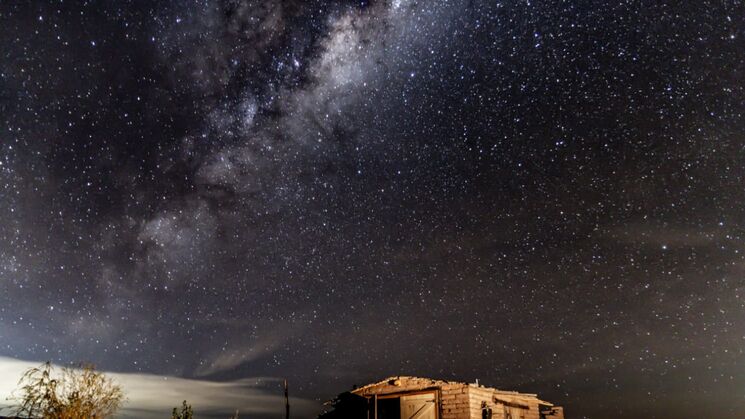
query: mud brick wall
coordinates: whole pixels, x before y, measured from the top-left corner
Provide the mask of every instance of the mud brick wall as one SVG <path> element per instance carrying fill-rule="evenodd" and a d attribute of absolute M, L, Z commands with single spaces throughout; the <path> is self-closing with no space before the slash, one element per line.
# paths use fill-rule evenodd
<path fill-rule="evenodd" d="M 469 419 L 473 418 L 471 411 L 471 403 L 469 397 L 467 385 L 458 383 L 454 384 L 446 384 L 441 387 L 441 406 L 440 419 Z M 478 418 L 481 419 L 480 412 Z"/>
<path fill-rule="evenodd" d="M 526 408 L 522 411 L 524 419 L 540 419 L 540 413 L 538 400 L 534 395 L 505 391 L 470 384 L 467 386 L 469 395 L 471 419 L 482 419 L 482 408 L 483 404 L 492 409 L 493 414 L 491 419 L 504 419 L 504 411 L 505 401 L 508 405 L 515 406 L 523 406 Z"/>

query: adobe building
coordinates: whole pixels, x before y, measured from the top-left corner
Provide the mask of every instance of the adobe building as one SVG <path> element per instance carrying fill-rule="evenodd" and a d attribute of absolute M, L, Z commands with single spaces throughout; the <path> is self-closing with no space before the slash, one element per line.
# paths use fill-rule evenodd
<path fill-rule="evenodd" d="M 473 384 L 404 376 L 393 377 L 352 390 L 352 394 L 367 399 L 366 419 L 564 419 L 563 408 L 538 398 L 536 394 L 521 393 L 513 391 L 505 391 Z"/>

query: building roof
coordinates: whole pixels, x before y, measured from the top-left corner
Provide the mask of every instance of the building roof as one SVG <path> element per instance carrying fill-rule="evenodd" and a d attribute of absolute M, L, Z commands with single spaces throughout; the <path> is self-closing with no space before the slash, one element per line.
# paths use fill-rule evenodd
<path fill-rule="evenodd" d="M 549 406 L 553 406 L 553 404 L 537 398 L 537 394 L 531 393 L 522 393 L 515 391 L 502 390 L 490 387 L 486 387 L 480 384 L 435 379 L 423 377 L 407 376 L 391 376 L 377 382 L 371 383 L 350 391 L 354 394 L 362 393 L 366 390 L 377 386 L 390 385 L 412 385 L 412 382 L 418 382 L 423 388 L 430 387 L 437 387 L 445 385 L 459 385 L 491 391 L 497 395 L 501 395 L 515 397 L 537 399 L 539 403 Z"/>
<path fill-rule="evenodd" d="M 460 384 L 456 382 L 452 382 L 444 380 L 439 380 L 421 377 L 407 376 L 391 376 L 377 382 L 371 383 L 357 388 L 351 391 L 355 393 L 361 392 L 369 388 L 386 384 L 392 384 L 397 381 L 429 381 L 432 386 L 436 386 L 446 384 Z"/>

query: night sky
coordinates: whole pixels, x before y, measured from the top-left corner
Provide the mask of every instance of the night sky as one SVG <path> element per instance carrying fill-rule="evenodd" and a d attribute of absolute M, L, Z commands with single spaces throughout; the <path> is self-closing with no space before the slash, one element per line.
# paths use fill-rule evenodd
<path fill-rule="evenodd" d="M 643 1 L 433 0 L 347 1 L 216 0 L 155 2 L 102 0 L 83 2 L 0 1 L 0 363 L 91 361 L 104 371 L 160 378 L 166 406 L 190 399 L 199 414 L 198 391 L 169 392 L 169 378 L 198 386 L 215 380 L 232 389 L 257 379 L 256 398 L 282 396 L 277 379 L 288 377 L 298 419 L 315 417 L 321 402 L 353 386 L 400 374 L 457 380 L 534 393 L 566 407 L 569 418 L 742 418 L 745 414 L 745 7 L 740 0 L 668 2 Z M 268 409 L 249 417 L 274 417 Z M 15 385 L 16 375 L 0 378 Z"/>

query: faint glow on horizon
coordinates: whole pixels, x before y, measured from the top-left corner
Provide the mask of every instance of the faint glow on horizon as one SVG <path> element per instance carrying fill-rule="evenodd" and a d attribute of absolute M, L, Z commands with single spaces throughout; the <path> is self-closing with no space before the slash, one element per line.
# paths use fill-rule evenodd
<path fill-rule="evenodd" d="M 174 406 L 179 406 L 182 400 L 187 400 L 200 415 L 214 414 L 227 416 L 239 409 L 243 415 L 270 414 L 282 415 L 284 407 L 284 399 L 278 385 L 276 392 L 270 393 L 267 383 L 279 383 L 282 379 L 270 377 L 256 377 L 227 382 L 187 379 L 177 377 L 148 374 L 120 373 L 104 372 L 124 389 L 126 400 L 121 412 L 117 417 L 126 418 L 151 419 L 166 417 Z M 17 387 L 18 380 L 27 369 L 39 366 L 39 362 L 24 361 L 0 356 L 0 376 L 7 378 L 0 381 L 0 415 L 10 413 L 9 407 L 15 402 L 10 398 Z M 304 399 L 292 398 L 291 403 L 298 415 L 313 416 L 317 411 L 319 406 L 316 402 Z"/>

